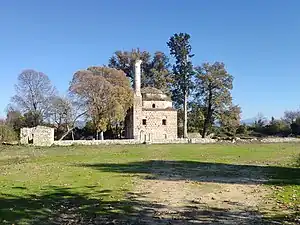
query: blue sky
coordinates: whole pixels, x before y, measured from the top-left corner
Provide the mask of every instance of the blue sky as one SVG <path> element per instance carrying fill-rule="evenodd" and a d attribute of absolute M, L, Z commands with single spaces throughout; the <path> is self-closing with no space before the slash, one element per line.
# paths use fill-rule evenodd
<path fill-rule="evenodd" d="M 0 97 L 0 117 L 5 115 L 5 108 L 14 92 L 14 86 L 18 75 L 22 70 L 30 68 L 46 73 L 60 92 L 65 93 L 74 72 L 92 65 L 104 65 L 115 50 L 129 50 L 136 47 L 152 52 L 159 50 L 169 53 L 166 43 L 171 35 L 177 32 L 186 32 L 190 34 L 194 54 L 193 63 L 199 65 L 204 62 L 223 61 L 226 65 L 229 72 L 235 77 L 233 94 L 234 102 L 242 107 L 244 119 L 254 117 L 259 111 L 268 117 L 280 117 L 286 109 L 297 109 L 300 105 L 300 78 L 299 74 L 300 70 L 300 0 L 253 0 L 249 1 L 233 0 L 187 0 L 183 1 L 175 0 L 138 0 L 111 0 L 107 1 L 95 0 L 53 0 L 49 1 L 37 0 L 0 0 L 0 25 L 1 29 L 0 42 L 0 76 L 1 80 Z"/>

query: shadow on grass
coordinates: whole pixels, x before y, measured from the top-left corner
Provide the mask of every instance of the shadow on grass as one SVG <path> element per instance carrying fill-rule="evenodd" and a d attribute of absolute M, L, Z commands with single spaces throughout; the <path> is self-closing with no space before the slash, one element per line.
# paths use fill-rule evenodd
<path fill-rule="evenodd" d="M 12 195 L 0 195 L 0 224 L 18 224 L 22 221 L 22 224 L 105 224 L 113 219 L 127 219 L 124 217 L 131 212 L 131 206 L 135 204 L 135 201 L 130 199 L 122 202 L 116 201 L 107 201 L 103 200 L 110 194 L 111 190 L 103 190 L 93 194 L 97 196 L 90 197 L 88 193 L 75 193 L 71 188 L 50 187 L 40 195 L 26 195 L 21 197 Z M 88 186 L 89 190 L 93 188 L 92 186 Z"/>
<path fill-rule="evenodd" d="M 300 169 L 300 153 L 296 161 L 296 167 L 299 167 Z"/>
<path fill-rule="evenodd" d="M 300 184 L 300 168 L 294 168 L 270 166 L 239 165 L 219 163 L 211 163 L 192 161 L 173 161 L 152 160 L 148 161 L 141 161 L 122 164 L 81 164 L 76 166 L 88 167 L 105 172 L 113 172 L 129 174 L 135 174 L 138 176 L 142 176 L 146 179 L 177 180 L 186 180 L 207 182 L 226 183 L 253 184 L 257 184 L 268 183 L 281 185 Z"/>
<path fill-rule="evenodd" d="M 294 212 L 290 214 L 278 214 L 276 215 L 265 219 L 266 222 L 269 222 L 269 224 L 295 224 L 299 225 L 300 223 L 300 212 Z"/>
<path fill-rule="evenodd" d="M 113 200 L 105 200 L 110 193 L 110 190 L 103 190 L 96 196 L 91 197 L 88 193 L 74 193 L 72 189 L 56 187 L 49 187 L 45 193 L 38 195 L 19 196 L 7 195 L 0 195 L 0 224 L 45 224 L 76 225 L 103 224 L 179 224 L 269 224 L 269 222 L 264 221 L 258 212 L 249 210 L 245 212 L 233 211 L 217 208 L 210 208 L 200 203 L 191 203 L 176 209 L 170 209 L 165 205 L 153 203 L 142 200 L 145 194 L 141 193 L 137 194 L 133 193 L 128 194 L 124 199 L 119 201 Z M 163 213 L 167 209 L 167 213 Z"/>

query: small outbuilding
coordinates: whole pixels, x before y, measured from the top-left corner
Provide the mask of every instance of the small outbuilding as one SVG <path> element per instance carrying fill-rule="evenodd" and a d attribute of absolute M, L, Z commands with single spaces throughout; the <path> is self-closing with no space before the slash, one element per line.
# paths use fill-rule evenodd
<path fill-rule="evenodd" d="M 54 128 L 43 126 L 35 126 L 37 127 L 29 128 L 21 128 L 20 133 L 20 143 L 25 145 L 28 144 L 32 144 L 36 146 L 51 146 L 54 142 Z"/>

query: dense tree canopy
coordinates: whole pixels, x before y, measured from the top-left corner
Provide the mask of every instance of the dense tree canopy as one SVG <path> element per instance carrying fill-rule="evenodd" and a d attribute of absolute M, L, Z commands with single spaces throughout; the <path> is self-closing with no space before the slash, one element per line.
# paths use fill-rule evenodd
<path fill-rule="evenodd" d="M 234 105 L 230 105 L 229 107 L 220 112 L 219 119 L 220 125 L 222 129 L 222 132 L 230 136 L 236 136 L 237 131 L 240 125 L 240 119 L 241 110 L 239 106 Z"/>
<path fill-rule="evenodd" d="M 145 75 L 145 79 L 146 80 L 142 81 L 144 87 L 153 87 L 158 89 L 162 91 L 167 94 L 170 94 L 170 90 L 172 81 L 172 75 L 169 69 L 170 67 L 169 60 L 167 56 L 164 53 L 160 52 L 155 52 L 154 56 L 150 64 L 148 73 Z"/>
<path fill-rule="evenodd" d="M 192 133 L 199 133 L 202 131 L 205 118 L 205 110 L 203 106 L 196 103 L 197 102 L 192 102 L 189 107 L 188 118 L 188 131 Z"/>
<path fill-rule="evenodd" d="M 103 132 L 106 131 L 107 127 L 110 123 L 115 123 L 124 120 L 127 111 L 132 104 L 132 91 L 129 84 L 129 80 L 125 76 L 124 72 L 116 69 L 104 67 L 91 67 L 87 69 L 89 70 L 79 71 L 75 73 L 70 86 L 70 92 L 76 95 L 79 99 L 78 101 L 84 102 L 89 115 L 93 122 L 97 132 L 101 132 L 101 137 L 103 140 Z"/>
<path fill-rule="evenodd" d="M 196 68 L 197 73 L 195 78 L 196 86 L 195 93 L 195 97 L 198 101 L 202 103 L 205 108 L 205 119 L 203 128 L 202 133 L 202 137 L 205 137 L 208 131 L 212 125 L 212 121 L 219 118 L 222 113 L 226 110 L 232 105 L 232 99 L 230 91 L 233 87 L 232 83 L 233 81 L 233 76 L 226 71 L 224 63 L 216 62 L 212 64 L 205 63 L 201 66 Z"/>
<path fill-rule="evenodd" d="M 149 52 L 145 51 L 140 51 L 140 49 L 134 49 L 131 51 L 116 51 L 113 55 L 109 60 L 109 67 L 119 69 L 117 70 L 122 70 L 126 75 L 128 77 L 132 80 L 134 79 L 134 66 L 137 59 L 143 60 L 142 69 L 145 73 L 141 75 L 145 75 L 149 70 L 151 55 Z M 145 80 L 144 76 L 143 78 L 142 76 L 142 80 Z"/>
<path fill-rule="evenodd" d="M 150 53 L 146 51 L 141 51 L 138 49 L 134 49 L 131 51 L 116 51 L 109 61 L 109 67 L 124 71 L 127 77 L 129 77 L 132 81 L 134 78 L 134 66 L 137 59 L 141 59 L 142 63 L 141 86 L 144 87 L 154 87 L 168 93 L 170 88 L 171 78 L 169 68 L 170 66 L 168 57 L 164 53 L 159 51 L 155 52 L 153 58 Z"/>

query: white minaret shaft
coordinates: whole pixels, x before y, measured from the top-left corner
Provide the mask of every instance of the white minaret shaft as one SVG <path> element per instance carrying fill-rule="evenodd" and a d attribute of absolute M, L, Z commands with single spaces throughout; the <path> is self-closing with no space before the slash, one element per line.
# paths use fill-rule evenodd
<path fill-rule="evenodd" d="M 136 96 L 141 96 L 141 66 L 142 60 L 137 60 L 135 63 L 134 79 L 135 81 L 134 85 L 135 91 Z"/>

